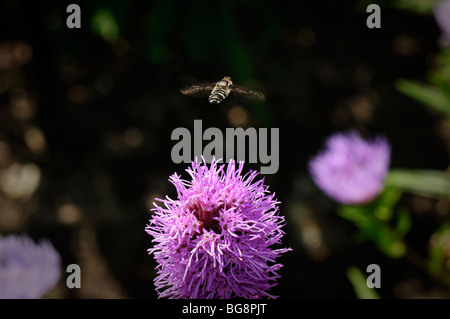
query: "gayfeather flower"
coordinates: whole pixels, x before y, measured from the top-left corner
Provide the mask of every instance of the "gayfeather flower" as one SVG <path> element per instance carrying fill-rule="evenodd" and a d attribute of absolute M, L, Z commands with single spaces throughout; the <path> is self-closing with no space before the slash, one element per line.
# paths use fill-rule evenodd
<path fill-rule="evenodd" d="M 372 200 L 378 196 L 384 187 L 384 181 L 387 174 L 390 162 L 390 147 L 386 139 L 382 137 L 378 137 L 370 141 L 363 139 L 357 132 L 349 132 L 347 133 L 339 133 L 329 137 L 326 143 L 326 148 L 313 158 L 309 163 L 309 170 L 312 177 L 315 182 L 322 191 L 330 197 L 343 204 L 363 204 Z"/>
<path fill-rule="evenodd" d="M 163 200 L 158 199 L 164 206 L 155 205 L 151 219 L 145 231 L 153 237 L 154 247 L 148 250 L 154 257 L 157 263 L 157 276 L 154 281 L 160 298 L 190 298 L 194 299 L 215 298 L 227 299 L 237 297 L 243 298 L 276 297 L 269 294 L 268 290 L 277 284 L 278 270 L 283 266 L 274 260 L 290 248 L 273 249 L 271 245 L 280 244 L 284 233 L 281 229 L 285 220 L 278 212 L 278 202 L 261 180 L 253 182 L 258 172 L 252 170 L 243 176 L 243 162 L 236 169 L 234 160 L 220 166 L 214 158 L 209 168 L 205 162 L 201 163 L 193 162 L 190 168 L 186 170 L 191 175 L 191 181 L 184 180 L 175 173 L 169 178 L 177 190 L 178 198 L 174 200 L 167 197 Z"/>
<path fill-rule="evenodd" d="M 48 240 L 42 240 L 36 245 L 32 239 L 25 235 L 11 235 L 4 237 L 0 237 L 0 299 L 34 299 L 41 298 L 55 286 L 61 275 L 61 263 L 60 256 Z"/>
<path fill-rule="evenodd" d="M 438 1 L 433 8 L 434 18 L 435 16 L 436 21 L 442 32 L 442 39 L 445 44 L 450 44 L 450 0 L 441 0 L 443 1 Z"/>

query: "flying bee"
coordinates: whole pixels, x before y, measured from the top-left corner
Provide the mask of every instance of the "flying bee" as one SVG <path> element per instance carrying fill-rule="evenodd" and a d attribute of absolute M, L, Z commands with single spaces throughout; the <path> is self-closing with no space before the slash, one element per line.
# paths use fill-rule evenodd
<path fill-rule="evenodd" d="M 249 90 L 240 86 L 234 85 L 230 77 L 226 76 L 219 81 L 215 83 L 210 83 L 190 86 L 181 90 L 183 94 L 194 97 L 205 97 L 209 95 L 208 99 L 209 103 L 216 104 L 221 103 L 232 91 L 234 96 L 240 99 L 254 100 L 264 102 L 265 98 L 261 92 Z"/>

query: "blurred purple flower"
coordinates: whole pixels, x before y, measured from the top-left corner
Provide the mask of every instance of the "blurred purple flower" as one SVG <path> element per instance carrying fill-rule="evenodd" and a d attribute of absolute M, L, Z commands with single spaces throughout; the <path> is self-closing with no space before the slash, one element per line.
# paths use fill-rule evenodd
<path fill-rule="evenodd" d="M 386 139 L 382 137 L 378 137 L 370 141 L 364 140 L 357 132 L 350 132 L 346 133 L 339 133 L 329 137 L 326 143 L 326 148 L 309 162 L 309 170 L 313 179 L 320 189 L 330 197 L 339 202 L 345 204 L 363 204 L 372 200 L 379 195 L 384 186 L 384 181 L 387 174 L 390 162 L 390 147 Z"/>
<path fill-rule="evenodd" d="M 442 32 L 442 39 L 445 44 L 450 44 L 450 0 L 441 0 L 443 1 L 438 1 L 435 5 L 433 9 L 435 19 Z"/>
<path fill-rule="evenodd" d="M 41 298 L 55 286 L 61 275 L 61 261 L 59 255 L 48 240 L 42 240 L 36 245 L 33 240 L 26 235 L 10 235 L 5 237 L 0 237 L 0 299 L 34 299 Z"/>
<path fill-rule="evenodd" d="M 145 231 L 154 237 L 155 246 L 147 251 L 152 252 L 157 263 L 157 275 L 155 284 L 159 297 L 204 299 L 205 298 L 232 298 L 236 297 L 251 298 L 269 296 L 268 289 L 275 286 L 281 264 L 275 263 L 275 259 L 291 248 L 271 249 L 272 245 L 279 244 L 284 233 L 281 229 L 285 220 L 278 212 L 278 202 L 261 180 L 254 182 L 257 172 L 251 171 L 243 176 L 242 172 L 244 163 L 240 163 L 236 171 L 234 160 L 227 165 L 219 165 L 214 158 L 209 169 L 206 163 L 192 163 L 192 167 L 186 170 L 191 175 L 192 181 L 183 180 L 176 173 L 171 176 L 170 180 L 176 188 L 179 199 L 173 200 L 167 197 L 162 201 L 164 208 L 155 204 L 154 213 Z"/>

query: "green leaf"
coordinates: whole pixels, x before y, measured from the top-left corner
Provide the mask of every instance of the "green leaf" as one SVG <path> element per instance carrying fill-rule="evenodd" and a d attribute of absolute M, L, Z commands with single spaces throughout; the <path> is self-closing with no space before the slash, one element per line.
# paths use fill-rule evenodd
<path fill-rule="evenodd" d="M 435 247 L 437 248 L 433 248 L 430 252 L 429 259 L 429 268 L 430 272 L 437 274 L 439 274 L 444 266 L 445 260 L 445 251 L 446 250 L 441 247 Z"/>
<path fill-rule="evenodd" d="M 429 268 L 431 272 L 436 274 L 440 274 L 445 266 L 447 246 L 448 238 L 450 238 L 450 224 L 445 223 L 433 234 L 430 247 L 429 254 Z"/>
<path fill-rule="evenodd" d="M 339 209 L 338 214 L 342 217 L 355 223 L 357 226 L 362 227 L 366 227 L 371 223 L 371 219 L 373 219 L 372 215 L 371 217 L 371 212 L 368 210 L 366 206 L 353 206 L 341 205 Z"/>
<path fill-rule="evenodd" d="M 440 88 L 421 85 L 404 79 L 401 79 L 396 82 L 396 87 L 399 91 L 408 96 L 438 111 L 444 113 L 448 117 L 450 117 L 450 97 Z"/>
<path fill-rule="evenodd" d="M 411 11 L 422 14 L 431 14 L 434 3 L 433 0 L 393 0 L 392 5 L 397 8 Z"/>
<path fill-rule="evenodd" d="M 405 191 L 433 198 L 440 198 L 450 196 L 450 178 L 448 174 L 444 172 L 435 170 L 416 170 L 394 169 L 390 171 L 386 180 L 386 185 L 396 187 Z"/>
<path fill-rule="evenodd" d="M 374 288 L 370 289 L 367 285 L 366 278 L 362 272 L 358 268 L 354 266 L 350 266 L 347 270 L 347 277 L 352 285 L 356 295 L 358 299 L 380 299 L 380 297 Z"/>
<path fill-rule="evenodd" d="M 386 221 L 390 220 L 393 214 L 395 206 L 403 193 L 398 188 L 390 187 L 385 187 L 382 193 L 379 197 L 376 202 L 377 206 L 375 208 L 374 214 L 377 218 L 381 220 Z"/>
<path fill-rule="evenodd" d="M 380 222 L 379 226 L 373 236 L 373 240 L 380 250 L 388 256 L 392 258 L 399 258 L 404 256 L 406 252 L 406 247 L 397 234 L 390 228 L 386 225 Z"/>
<path fill-rule="evenodd" d="M 341 206 L 339 210 L 339 215 L 344 218 L 353 222 L 359 230 L 359 238 L 370 240 L 375 243 L 380 250 L 388 256 L 392 258 L 398 258 L 403 257 L 406 251 L 406 248 L 400 237 L 382 220 L 379 219 L 374 216 L 374 211 L 376 208 L 373 203 L 369 205 L 361 206 Z"/>
<path fill-rule="evenodd" d="M 397 214 L 397 221 L 395 229 L 397 234 L 401 237 L 403 238 L 407 233 L 411 227 L 412 221 L 410 215 L 408 211 L 405 207 L 402 207 L 398 209 Z"/>

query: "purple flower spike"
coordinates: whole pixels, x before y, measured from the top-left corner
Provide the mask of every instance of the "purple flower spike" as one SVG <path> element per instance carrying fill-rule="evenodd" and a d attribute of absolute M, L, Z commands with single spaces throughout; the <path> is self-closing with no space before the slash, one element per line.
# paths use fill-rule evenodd
<path fill-rule="evenodd" d="M 5 237 L 0 237 L 0 299 L 36 299 L 41 298 L 55 286 L 61 275 L 61 262 L 60 257 L 49 241 L 43 240 L 37 245 L 26 235 L 19 236 L 15 235 L 10 235 Z"/>
<path fill-rule="evenodd" d="M 351 132 L 347 133 L 339 133 L 332 136 L 326 141 L 326 148 L 309 162 L 309 170 L 313 179 L 320 189 L 330 197 L 343 204 L 359 205 L 369 202 L 377 197 L 384 187 L 384 181 L 387 174 L 390 162 L 390 146 L 385 138 L 378 137 L 371 141 L 366 141 L 357 132 Z"/>
<path fill-rule="evenodd" d="M 449 45 L 450 43 L 450 0 L 444 0 L 437 2 L 433 9 L 434 16 L 438 25 L 440 28 L 442 32 L 442 40 L 444 44 Z"/>
<path fill-rule="evenodd" d="M 154 247 L 148 250 L 154 257 L 158 264 L 155 285 L 160 298 L 189 298 L 193 299 L 216 298 L 235 298 L 276 297 L 268 293 L 269 288 L 275 286 L 281 264 L 275 263 L 275 259 L 290 248 L 271 249 L 272 245 L 279 244 L 284 233 L 281 229 L 285 219 L 278 214 L 278 202 L 261 180 L 254 182 L 257 172 L 251 171 L 242 176 L 243 162 L 236 171 L 234 160 L 227 165 L 219 165 L 214 158 L 209 168 L 206 163 L 192 163 L 192 167 L 186 170 L 191 175 L 192 181 L 182 180 L 179 175 L 173 174 L 170 179 L 176 188 L 178 195 L 176 201 L 169 198 L 157 200 L 163 203 L 164 208 L 155 204 L 154 213 L 145 231 L 153 237 Z"/>

